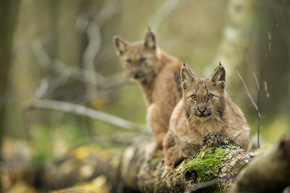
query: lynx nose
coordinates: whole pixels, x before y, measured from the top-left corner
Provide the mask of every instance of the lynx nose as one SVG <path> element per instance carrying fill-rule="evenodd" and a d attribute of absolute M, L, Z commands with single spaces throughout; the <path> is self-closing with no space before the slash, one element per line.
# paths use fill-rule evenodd
<path fill-rule="evenodd" d="M 134 70 L 136 71 L 132 71 L 132 75 L 134 79 L 137 79 L 142 78 L 142 72 L 139 70 Z"/>
<path fill-rule="evenodd" d="M 142 76 L 143 75 L 139 72 L 138 72 L 134 74 L 134 78 L 137 79 L 141 78 Z"/>
<path fill-rule="evenodd" d="M 201 106 L 203 107 L 198 107 L 198 111 L 202 114 L 207 110 L 207 106 Z"/>

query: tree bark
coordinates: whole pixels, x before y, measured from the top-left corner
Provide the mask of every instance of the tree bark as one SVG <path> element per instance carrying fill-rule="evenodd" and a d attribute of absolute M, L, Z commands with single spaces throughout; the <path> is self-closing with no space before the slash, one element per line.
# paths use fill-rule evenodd
<path fill-rule="evenodd" d="M 97 181 L 102 182 L 101 186 L 108 192 L 121 193 L 156 192 L 160 193 L 165 192 L 208 192 L 221 191 L 240 192 L 284 192 L 289 192 L 290 186 L 290 136 L 286 137 L 277 145 L 255 158 L 253 152 L 242 150 L 237 146 L 223 134 L 209 134 L 204 140 L 204 144 L 201 150 L 191 157 L 185 160 L 175 168 L 165 166 L 163 156 L 152 158 L 147 157 L 147 152 L 152 147 L 153 141 L 149 140 L 144 140 L 126 147 L 122 152 L 120 149 L 104 148 L 94 145 L 87 145 L 78 147 L 69 153 L 65 158 L 54 163 L 48 164 L 43 167 L 38 168 L 34 184 L 37 188 L 49 190 L 63 189 L 59 192 L 77 191 L 81 192 L 85 190 L 80 187 L 73 185 L 83 182 L 93 183 Z M 29 175 L 34 174 L 29 167 L 26 173 L 24 167 L 32 164 L 26 164 L 27 159 L 22 159 L 20 149 L 16 148 L 16 153 L 18 152 L 17 160 L 22 160 L 21 163 L 24 164 L 21 170 L 22 175 L 16 175 L 14 171 L 12 176 L 27 180 Z M 5 166 L 13 163 L 13 156 L 12 160 L 6 159 Z M 91 191 L 94 192 L 96 188 L 94 185 Z"/>
<path fill-rule="evenodd" d="M 6 91 L 8 86 L 8 82 L 9 68 L 11 63 L 12 47 L 13 34 L 16 22 L 18 10 L 18 6 L 20 1 L 14 0 L 1 0 L 0 3 L 0 59 L 0 156 L 0 163 L 2 159 L 2 140 L 5 127 L 5 99 Z M 0 191 L 2 187 L 0 180 Z"/>
<path fill-rule="evenodd" d="M 232 183 L 232 177 L 236 175 L 242 167 L 246 165 L 251 160 L 253 156 L 252 152 L 242 150 L 223 134 L 210 134 L 205 138 L 203 148 L 190 158 L 183 161 L 180 165 L 175 168 L 165 167 L 163 156 L 155 158 L 148 158 L 147 151 L 152 147 L 153 141 L 146 140 L 132 145 L 128 147 L 122 152 L 114 152 L 109 150 L 110 154 L 106 153 L 108 150 L 96 150 L 88 151 L 83 149 L 82 151 L 77 149 L 69 156 L 60 162 L 53 165 L 46 166 L 47 169 L 43 170 L 36 179 L 40 179 L 39 183 L 43 186 L 55 189 L 63 188 L 71 186 L 78 182 L 91 180 L 101 175 L 106 176 L 107 181 L 112 188 L 110 192 L 129 192 L 129 190 L 134 192 L 154 192 L 158 183 L 158 193 L 167 192 L 183 192 L 197 185 L 201 185 L 200 192 L 217 190 L 224 191 L 228 190 Z M 210 185 L 203 186 L 202 184 L 214 179 L 217 180 Z M 91 168 L 90 172 L 85 173 L 85 168 Z M 78 158 L 83 154 L 87 154 L 82 159 Z M 68 165 L 71 165 L 70 170 L 63 168 L 69 168 Z"/>
<path fill-rule="evenodd" d="M 290 185 L 290 137 L 285 137 L 275 146 L 255 159 L 244 169 L 240 173 L 237 177 L 235 182 L 230 192 L 263 192 L 272 193 L 281 192 L 285 189 Z"/>
<path fill-rule="evenodd" d="M 224 65 L 227 70 L 227 80 L 234 80 L 235 73 L 236 69 L 244 63 L 245 57 L 248 51 L 253 30 L 254 18 L 254 0 L 242 0 L 244 1 L 236 0 L 231 0 L 228 4 L 226 18 L 226 23 L 223 32 L 223 36 L 220 44 L 218 48 L 217 53 L 213 61 L 206 69 L 206 74 L 210 74 L 213 68 L 217 66 L 219 61 Z"/>

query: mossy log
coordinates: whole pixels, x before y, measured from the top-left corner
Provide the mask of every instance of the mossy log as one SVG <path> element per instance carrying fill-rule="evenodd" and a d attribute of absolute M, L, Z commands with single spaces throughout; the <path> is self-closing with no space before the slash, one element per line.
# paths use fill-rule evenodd
<path fill-rule="evenodd" d="M 153 192 L 158 188 L 158 193 L 167 192 L 183 192 L 198 189 L 198 192 L 207 192 L 216 190 L 223 191 L 229 190 L 232 183 L 232 177 L 236 175 L 253 157 L 253 153 L 241 149 L 223 134 L 209 134 L 204 140 L 204 144 L 201 150 L 191 157 L 185 160 L 175 168 L 165 166 L 163 156 L 152 158 L 147 157 L 147 152 L 152 145 L 152 141 L 145 141 L 133 144 L 120 152 L 109 151 L 112 153 L 103 153 L 109 150 L 95 150 L 89 151 L 85 149 L 81 150 L 77 149 L 69 156 L 56 164 L 47 166 L 45 172 L 39 174 L 38 178 L 41 185 L 50 188 L 56 189 L 71 186 L 78 182 L 91 180 L 101 175 L 106 177 L 107 186 L 111 188 L 111 192 Z"/>
<path fill-rule="evenodd" d="M 149 141 L 145 141 L 133 144 L 122 151 L 114 149 L 103 148 L 98 145 L 85 145 L 75 149 L 68 154 L 65 158 L 54 163 L 48 164 L 44 167 L 35 168 L 31 161 L 31 156 L 24 153 L 25 144 L 16 142 L 12 144 L 13 150 L 4 156 L 2 179 L 5 181 L 5 192 L 19 192 L 14 190 L 25 185 L 28 189 L 41 190 L 53 190 L 57 189 L 56 193 L 79 192 L 128 193 L 149 192 L 188 192 L 213 192 L 217 190 L 225 191 L 231 188 L 231 192 L 280 192 L 284 189 L 283 193 L 290 192 L 290 137 L 284 137 L 279 143 L 253 159 L 253 153 L 239 148 L 230 140 L 222 134 L 210 134 L 204 139 L 204 144 L 201 150 L 191 157 L 185 160 L 175 168 L 165 168 L 163 156 L 151 159 L 146 157 L 146 152 L 153 144 Z"/>

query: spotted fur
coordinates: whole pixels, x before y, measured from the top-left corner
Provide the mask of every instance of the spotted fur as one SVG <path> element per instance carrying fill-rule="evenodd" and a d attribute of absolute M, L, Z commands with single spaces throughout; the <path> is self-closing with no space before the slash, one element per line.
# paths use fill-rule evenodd
<path fill-rule="evenodd" d="M 226 134 L 231 139 L 244 149 L 248 149 L 250 145 L 249 141 L 250 133 L 250 129 L 240 108 L 234 104 L 225 90 L 225 68 L 221 65 L 216 68 L 216 69 L 210 79 L 204 78 L 198 78 L 187 66 L 183 66 L 181 70 L 181 82 L 183 90 L 183 97 L 177 105 L 174 110 L 171 117 L 169 130 L 164 140 L 165 161 L 168 166 L 179 163 L 183 159 L 191 155 L 201 147 L 204 137 L 209 133 L 215 133 L 217 132 Z"/>
<path fill-rule="evenodd" d="M 181 98 L 179 73 L 182 66 L 182 63 L 175 58 L 167 54 L 158 47 L 156 38 L 153 32 L 149 31 L 146 35 L 145 39 L 141 41 L 130 43 L 117 35 L 112 39 L 116 48 L 121 64 L 129 77 L 139 83 L 143 91 L 148 106 L 147 113 L 147 118 L 154 134 L 156 143 L 155 148 L 148 154 L 153 155 L 158 151 L 161 152 L 163 139 L 168 130 L 170 117 L 173 110 L 176 105 Z"/>

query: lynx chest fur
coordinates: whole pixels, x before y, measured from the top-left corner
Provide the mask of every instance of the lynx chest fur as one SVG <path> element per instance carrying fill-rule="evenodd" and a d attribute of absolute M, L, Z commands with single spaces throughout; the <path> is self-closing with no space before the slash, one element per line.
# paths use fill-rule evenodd
<path fill-rule="evenodd" d="M 180 70 L 182 63 L 175 58 L 167 54 L 158 47 L 155 36 L 150 30 L 143 41 L 130 43 L 120 37 L 116 36 L 113 39 L 121 64 L 129 77 L 139 83 L 143 91 L 148 107 L 147 114 L 147 118 L 154 134 L 156 143 L 154 149 L 148 154 L 153 155 L 161 152 L 163 139 L 168 130 L 170 117 L 175 106 L 182 96 L 182 91 L 180 81 Z"/>
<path fill-rule="evenodd" d="M 229 96 L 225 91 L 225 69 L 220 65 L 215 71 L 210 79 L 198 78 L 192 73 L 188 67 L 183 66 L 181 70 L 181 76 L 183 92 L 183 97 L 174 110 L 170 122 L 170 128 L 164 141 L 165 159 L 167 165 L 179 163 L 182 159 L 189 156 L 201 147 L 204 137 L 209 133 L 217 132 L 224 133 L 244 149 L 248 149 L 249 145 L 250 129 L 247 124 L 243 114 L 239 108 L 232 102 Z"/>

